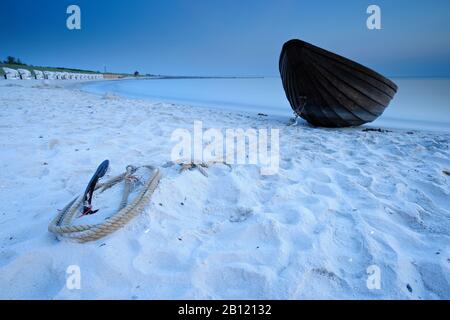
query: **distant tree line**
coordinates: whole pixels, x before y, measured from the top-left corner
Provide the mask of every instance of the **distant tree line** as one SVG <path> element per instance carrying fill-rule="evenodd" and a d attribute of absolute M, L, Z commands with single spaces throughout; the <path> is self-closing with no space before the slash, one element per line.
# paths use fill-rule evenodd
<path fill-rule="evenodd" d="M 27 65 L 21 61 L 20 58 L 16 58 L 12 56 L 7 56 L 5 60 L 1 62 L 3 62 L 5 64 L 10 64 L 23 65 Z"/>
<path fill-rule="evenodd" d="M 18 58 L 11 56 L 7 56 L 5 60 L 0 60 L 0 65 L 1 63 L 6 64 L 17 65 L 28 66 L 28 64 L 24 63 Z M 55 67 L 45 67 L 43 68 L 48 68 L 65 70 L 81 72 L 87 72 L 94 73 L 94 71 L 85 70 L 73 68 Z M 135 77 L 139 77 L 140 75 L 139 71 L 135 71 L 134 74 Z M 151 74 L 147 74 L 147 76 L 152 76 Z M 98 74 L 101 71 L 97 71 Z"/>

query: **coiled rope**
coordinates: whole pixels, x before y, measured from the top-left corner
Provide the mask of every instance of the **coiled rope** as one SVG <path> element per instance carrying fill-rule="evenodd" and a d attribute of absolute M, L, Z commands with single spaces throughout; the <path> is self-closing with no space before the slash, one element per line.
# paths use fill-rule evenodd
<path fill-rule="evenodd" d="M 98 224 L 71 225 L 73 218 L 83 205 L 83 195 L 78 196 L 66 205 L 61 211 L 50 223 L 48 227 L 49 231 L 59 236 L 72 239 L 82 243 L 99 239 L 114 232 L 122 227 L 142 211 L 149 201 L 157 186 L 161 178 L 160 170 L 152 166 L 141 166 L 151 171 L 153 175 L 145 184 L 143 188 L 131 203 L 127 204 L 132 182 L 132 174 L 137 171 L 140 167 L 127 166 L 126 172 L 122 174 L 112 178 L 108 182 L 97 184 L 94 190 L 101 189 L 100 193 L 122 181 L 125 181 L 124 193 L 117 213 L 102 223 Z"/>

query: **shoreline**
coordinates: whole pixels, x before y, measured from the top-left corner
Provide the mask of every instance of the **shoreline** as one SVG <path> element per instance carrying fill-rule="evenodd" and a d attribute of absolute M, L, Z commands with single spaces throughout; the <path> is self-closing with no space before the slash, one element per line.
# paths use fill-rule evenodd
<path fill-rule="evenodd" d="M 133 78 L 109 79 L 91 81 L 87 80 L 71 80 L 67 81 L 55 80 L 45 80 L 48 84 L 63 88 L 79 90 L 91 94 L 102 96 L 106 94 L 114 94 L 122 98 L 140 100 L 156 103 L 179 105 L 196 108 L 207 111 L 218 110 L 224 112 L 228 112 L 240 114 L 244 114 L 248 116 L 258 116 L 261 114 L 267 115 L 267 117 L 278 122 L 287 123 L 294 115 L 266 114 L 264 111 L 260 112 L 245 110 L 241 110 L 227 109 L 231 106 L 235 106 L 235 104 L 225 104 L 221 103 L 192 101 L 184 99 L 178 99 L 164 98 L 153 96 L 144 96 L 124 94 L 113 90 L 104 90 L 100 92 L 94 90 L 90 90 L 90 87 L 103 83 L 119 82 L 137 80 L 204 80 L 263 79 L 271 77 L 180 77 L 175 76 L 173 77 L 163 76 L 166 78 L 149 78 L 137 79 Z M 356 127 L 340 128 L 345 130 L 356 129 L 370 129 L 394 130 L 408 132 L 443 133 L 448 134 L 450 131 L 447 122 L 441 122 L 421 120 L 406 119 L 382 116 L 373 122 Z M 0 84 L 15 84 L 28 86 L 27 83 L 33 85 L 37 84 L 42 85 L 44 80 L 30 79 L 32 80 L 1 80 Z M 448 80 L 448 78 L 425 77 L 423 78 L 404 78 L 410 80 L 422 79 L 441 80 Z M 299 125 L 315 128 L 300 118 L 299 117 Z M 212 107 L 211 104 L 221 104 L 221 107 Z M 382 119 L 382 124 L 376 121 Z M 249 105 L 249 107 L 255 107 L 255 105 Z M 317 129 L 322 129 L 318 126 Z"/>
<path fill-rule="evenodd" d="M 155 102 L 175 104 L 198 108 L 205 110 L 220 110 L 224 112 L 230 112 L 244 114 L 252 116 L 260 114 L 267 114 L 268 118 L 287 123 L 293 116 L 293 112 L 289 105 L 285 105 L 282 112 L 278 111 L 272 114 L 271 110 L 266 110 L 255 104 L 250 104 L 235 102 L 204 101 L 186 98 L 170 98 L 148 95 L 142 95 L 135 93 L 124 93 L 123 91 L 117 90 L 115 84 L 113 89 L 108 88 L 108 86 L 102 87 L 102 83 L 108 83 L 105 81 L 112 81 L 119 82 L 122 80 L 132 81 L 137 79 L 118 79 L 116 80 L 111 80 L 91 82 L 81 86 L 80 90 L 90 93 L 102 95 L 108 93 L 115 94 L 124 98 L 143 100 Z M 383 114 L 381 117 L 373 122 L 357 127 L 342 128 L 344 129 L 373 128 L 379 128 L 387 130 L 420 131 L 435 133 L 441 132 L 446 133 L 450 133 L 450 128 L 448 122 L 441 122 L 426 120 L 405 119 L 397 117 L 390 117 Z M 196 78 L 200 80 L 249 79 L 267 79 L 265 78 Z M 142 80 L 190 80 L 195 78 L 172 78 L 160 79 L 154 78 L 152 79 L 139 79 Z M 311 126 L 305 121 L 299 117 L 299 123 L 302 125 Z M 390 106 L 387 108 L 392 108 L 395 106 Z"/>

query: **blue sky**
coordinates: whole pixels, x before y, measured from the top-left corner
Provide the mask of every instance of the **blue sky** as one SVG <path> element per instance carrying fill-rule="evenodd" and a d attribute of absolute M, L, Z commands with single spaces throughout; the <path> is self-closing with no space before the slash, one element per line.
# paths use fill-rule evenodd
<path fill-rule="evenodd" d="M 142 73 L 182 75 L 278 75 L 278 58 L 282 44 L 292 38 L 299 38 L 346 56 L 375 69 L 388 76 L 450 76 L 450 0 L 371 0 L 336 1 L 326 0 L 171 0 L 107 0 L 2 0 L 0 26 L 0 60 L 9 55 L 20 57 L 24 61 L 35 65 L 71 67 L 101 70 L 106 66 L 108 71 L 119 72 L 133 72 L 137 69 Z M 71 31 L 66 28 L 66 7 L 71 4 L 79 4 L 82 14 L 82 30 Z M 369 31 L 366 27 L 366 9 L 371 4 L 380 5 L 382 12 L 382 30 Z"/>

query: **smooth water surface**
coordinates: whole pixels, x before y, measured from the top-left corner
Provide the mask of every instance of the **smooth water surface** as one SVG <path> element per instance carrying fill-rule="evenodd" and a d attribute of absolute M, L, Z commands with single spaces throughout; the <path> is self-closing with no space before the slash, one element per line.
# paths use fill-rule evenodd
<path fill-rule="evenodd" d="M 95 93 L 112 92 L 125 97 L 150 99 L 151 100 L 223 109 L 256 114 L 259 113 L 288 118 L 293 114 L 283 90 L 280 78 L 268 78 L 196 79 L 189 78 L 183 79 L 154 79 L 142 80 L 128 79 L 113 81 L 92 82 L 84 86 L 84 90 Z M 392 80 L 399 85 L 399 91 L 382 116 L 370 125 L 375 126 L 394 127 L 443 131 L 450 131 L 450 79 L 444 78 L 401 78 Z"/>

